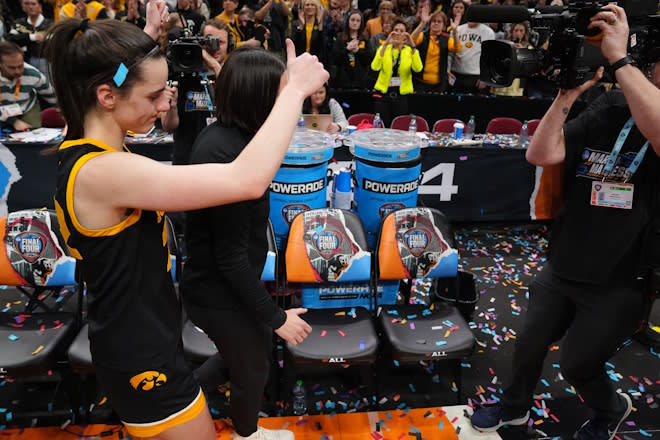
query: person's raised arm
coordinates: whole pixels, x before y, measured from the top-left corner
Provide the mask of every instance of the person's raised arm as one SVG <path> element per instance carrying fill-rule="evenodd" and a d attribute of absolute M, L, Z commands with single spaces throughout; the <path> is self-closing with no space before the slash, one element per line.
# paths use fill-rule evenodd
<path fill-rule="evenodd" d="M 660 155 L 660 90 L 646 78 L 642 72 L 628 63 L 615 71 L 616 78 L 625 96 L 636 126 L 653 147 L 657 155 Z M 589 28 L 598 28 L 604 33 L 600 44 L 602 53 L 611 65 L 624 58 L 627 54 L 627 48 L 629 29 L 624 9 L 613 4 L 608 4 L 601 9 L 605 10 L 592 17 Z"/>
<path fill-rule="evenodd" d="M 566 154 L 565 141 L 563 127 L 571 107 L 580 95 L 599 81 L 602 76 L 603 69 L 601 66 L 593 78 L 574 89 L 561 89 L 548 110 L 541 120 L 536 130 L 529 146 L 526 152 L 526 158 L 529 163 L 539 166 L 546 166 L 558 164 L 564 161 Z"/>
<path fill-rule="evenodd" d="M 143 30 L 146 34 L 150 36 L 154 41 L 158 41 L 160 33 L 161 24 L 167 22 L 169 17 L 169 12 L 165 0 L 149 0 L 146 6 L 146 24 Z"/>
<path fill-rule="evenodd" d="M 200 209 L 260 197 L 268 187 L 277 171 L 286 152 L 299 117 L 303 100 L 321 87 L 329 76 L 316 57 L 306 53 L 296 58 L 293 42 L 286 40 L 288 63 L 284 76 L 286 81 L 267 119 L 251 141 L 233 162 L 226 164 L 208 164 L 184 166 L 169 166 L 138 155 L 120 153 L 104 154 L 92 159 L 80 169 L 74 191 L 84 191 L 75 197 L 103 206 L 111 206 L 118 210 L 129 208 L 176 211 Z"/>

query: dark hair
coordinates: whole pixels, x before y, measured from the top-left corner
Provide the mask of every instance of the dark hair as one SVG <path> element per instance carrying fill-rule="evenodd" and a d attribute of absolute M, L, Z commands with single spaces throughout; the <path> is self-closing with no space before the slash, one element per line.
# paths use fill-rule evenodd
<path fill-rule="evenodd" d="M 7 55 L 13 55 L 17 53 L 23 54 L 21 47 L 14 43 L 9 41 L 0 41 L 0 57 Z"/>
<path fill-rule="evenodd" d="M 392 24 L 392 28 L 393 30 L 396 25 L 401 24 L 405 26 L 406 32 L 409 32 L 409 28 L 410 28 L 409 24 L 405 21 L 405 19 L 399 16 L 395 16 L 395 17 Z"/>
<path fill-rule="evenodd" d="M 229 35 L 229 28 L 227 24 L 223 21 L 216 18 L 212 18 L 205 21 L 200 28 L 199 32 L 200 34 L 201 35 L 206 27 L 209 26 L 215 28 L 219 30 L 225 30 Z"/>
<path fill-rule="evenodd" d="M 155 58 L 163 56 L 161 52 L 153 50 L 159 46 L 138 27 L 130 23 L 113 20 L 102 20 L 94 21 L 74 19 L 66 19 L 58 22 L 48 33 L 44 41 L 43 53 L 48 62 L 51 76 L 59 107 L 68 125 L 66 140 L 82 138 L 84 134 L 84 116 L 97 105 L 96 89 L 105 83 L 114 88 L 119 96 L 126 96 L 135 84 L 142 79 L 142 62 L 148 54 Z M 112 80 L 122 63 L 129 69 L 124 80 L 118 88 Z"/>
<path fill-rule="evenodd" d="M 218 121 L 228 127 L 235 127 L 249 134 L 254 135 L 265 121 L 274 106 L 279 90 L 282 75 L 286 67 L 282 60 L 276 55 L 261 48 L 243 46 L 233 51 L 228 58 L 219 75 L 216 82 L 215 91 Z"/>
<path fill-rule="evenodd" d="M 330 98 L 327 83 L 324 83 L 323 87 L 325 88 L 326 94 L 324 101 L 320 104 L 318 110 L 319 114 L 330 114 L 331 112 L 329 105 Z M 312 109 L 311 96 L 305 99 L 303 105 L 303 113 L 308 114 L 312 113 Z"/>

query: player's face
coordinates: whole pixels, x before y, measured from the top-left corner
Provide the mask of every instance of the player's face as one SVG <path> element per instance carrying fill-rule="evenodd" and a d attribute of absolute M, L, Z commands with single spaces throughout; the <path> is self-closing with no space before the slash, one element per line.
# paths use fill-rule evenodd
<path fill-rule="evenodd" d="M 166 59 L 162 58 L 148 59 L 141 63 L 143 81 L 136 83 L 126 96 L 118 98 L 114 113 L 115 120 L 124 131 L 129 130 L 139 133 L 145 133 L 151 130 L 159 114 L 169 110 L 169 99 L 164 93 L 168 75 Z"/>

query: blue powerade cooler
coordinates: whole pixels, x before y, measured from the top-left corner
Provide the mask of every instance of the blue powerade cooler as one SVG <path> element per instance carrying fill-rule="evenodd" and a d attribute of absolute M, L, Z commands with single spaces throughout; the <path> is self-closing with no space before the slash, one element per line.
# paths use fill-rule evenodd
<path fill-rule="evenodd" d="M 270 217 L 274 230 L 278 249 L 282 249 L 286 240 L 290 225 L 296 215 L 303 211 L 326 207 L 327 163 L 333 157 L 335 143 L 333 138 L 326 133 L 304 128 L 297 128 L 293 136 L 281 166 L 270 186 Z"/>
<path fill-rule="evenodd" d="M 354 199 L 357 206 L 357 212 L 365 227 L 369 243 L 372 248 L 375 244 L 381 219 L 392 211 L 406 207 L 413 207 L 417 205 L 417 198 L 421 169 L 421 142 L 418 137 L 405 131 L 375 128 L 356 131 L 350 137 L 352 142 L 350 149 L 355 158 L 355 173 L 356 181 Z"/>

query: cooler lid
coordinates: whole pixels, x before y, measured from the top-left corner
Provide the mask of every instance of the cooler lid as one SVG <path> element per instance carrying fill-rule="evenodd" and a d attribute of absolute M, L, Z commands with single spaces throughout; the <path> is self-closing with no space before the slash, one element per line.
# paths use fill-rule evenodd
<path fill-rule="evenodd" d="M 300 127 L 295 130 L 282 164 L 297 165 L 307 165 L 318 164 L 326 162 L 332 158 L 335 145 L 334 138 L 330 135 L 320 131 Z"/>
<path fill-rule="evenodd" d="M 387 162 L 403 162 L 413 160 L 418 158 L 420 154 L 421 142 L 420 138 L 405 131 L 393 129 L 374 128 L 355 131 L 350 136 L 351 142 L 349 146 L 351 152 L 355 157 L 374 161 Z"/>

